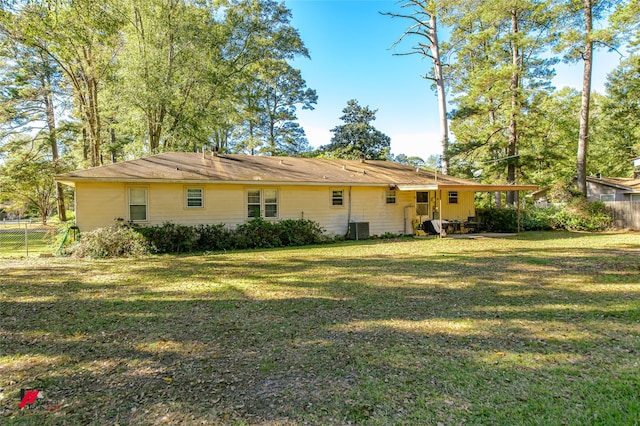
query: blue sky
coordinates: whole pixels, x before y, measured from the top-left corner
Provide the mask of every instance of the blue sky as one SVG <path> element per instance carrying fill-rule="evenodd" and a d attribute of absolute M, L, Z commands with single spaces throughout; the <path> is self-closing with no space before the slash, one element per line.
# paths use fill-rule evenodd
<path fill-rule="evenodd" d="M 315 147 L 329 143 L 332 134 L 329 130 L 341 124 L 340 117 L 348 100 L 355 99 L 362 105 L 378 110 L 373 126 L 391 137 L 391 152 L 396 155 L 402 153 L 426 158 L 440 152 L 437 100 L 430 81 L 421 77 L 431 70 L 431 63 L 417 55 L 397 56 L 393 54 L 409 52 L 412 44 L 410 39 L 394 50 L 392 46 L 407 28 L 407 20 L 382 15 L 378 12 L 401 10 L 397 1 L 375 0 L 285 0 L 285 4 L 293 13 L 292 25 L 299 30 L 302 39 L 310 53 L 311 59 L 297 59 L 293 65 L 301 70 L 308 87 L 317 90 L 318 101 L 315 110 L 298 110 L 299 122 L 305 130 L 310 144 Z M 595 61 L 593 89 L 602 92 L 606 75 L 618 62 L 618 55 L 599 52 Z M 581 87 L 582 65 L 561 65 L 556 67 L 558 75 L 553 83 L 559 88 L 564 86 Z"/>

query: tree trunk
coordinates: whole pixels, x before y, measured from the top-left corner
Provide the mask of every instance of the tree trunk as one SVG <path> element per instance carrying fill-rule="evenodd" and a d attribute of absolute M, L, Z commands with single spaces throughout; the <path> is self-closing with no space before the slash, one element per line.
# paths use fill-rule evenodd
<path fill-rule="evenodd" d="M 507 175 L 507 184 L 516 184 L 516 161 L 515 156 L 517 152 L 518 141 L 517 124 L 518 98 L 518 93 L 520 80 L 519 77 L 520 57 L 518 44 L 513 40 L 511 44 L 512 56 L 512 74 L 510 86 L 511 98 L 511 106 L 509 130 L 509 135 Z M 514 9 L 512 12 L 512 35 L 518 34 L 519 30 L 517 13 Z M 511 206 L 517 201 L 515 191 L 508 191 L 506 203 Z"/>
<path fill-rule="evenodd" d="M 166 113 L 165 105 L 159 106 L 159 110 L 153 109 L 151 111 L 147 116 L 149 137 L 150 152 L 153 154 L 157 154 L 159 150 L 163 127 L 164 120 Z"/>
<path fill-rule="evenodd" d="M 593 55 L 593 43 L 591 39 L 592 27 L 592 4 L 591 0 L 584 0 L 585 32 L 586 45 L 583 57 L 584 63 L 583 82 L 579 131 L 579 136 L 577 156 L 577 188 L 586 198 L 587 192 L 586 176 L 587 170 L 587 160 L 589 129 L 589 119 L 590 97 L 592 69 Z"/>
<path fill-rule="evenodd" d="M 437 33 L 437 24 L 435 12 L 430 14 L 430 20 L 429 31 L 431 39 L 430 49 L 433 57 L 434 67 L 434 74 L 438 100 L 441 137 L 442 155 L 441 160 L 442 174 L 447 175 L 449 167 L 449 134 L 447 116 L 447 111 L 445 87 L 445 83 L 439 49 L 439 45 Z"/>
<path fill-rule="evenodd" d="M 91 76 L 88 81 L 89 85 L 89 108 L 91 116 L 90 117 L 91 156 L 92 166 L 98 166 L 102 164 L 101 157 L 101 141 L 100 139 L 101 127 L 98 102 L 98 82 Z"/>
<path fill-rule="evenodd" d="M 52 155 L 52 160 L 54 167 L 54 172 L 59 173 L 59 153 L 57 143 L 56 123 L 55 118 L 54 102 L 51 87 L 50 77 L 48 75 L 42 82 L 45 91 L 44 96 L 44 100 L 47 124 L 49 132 L 49 139 Z M 67 221 L 63 187 L 61 183 L 56 183 L 56 199 L 58 216 L 61 221 Z"/>

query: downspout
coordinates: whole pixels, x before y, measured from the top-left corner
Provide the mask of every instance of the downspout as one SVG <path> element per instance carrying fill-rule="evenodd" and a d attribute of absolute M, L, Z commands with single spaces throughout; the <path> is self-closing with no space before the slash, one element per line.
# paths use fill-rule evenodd
<path fill-rule="evenodd" d="M 352 206 L 351 197 L 351 192 L 352 188 L 353 187 L 349 186 L 348 193 L 348 197 L 347 224 L 347 229 L 345 234 L 345 238 L 348 238 L 349 234 L 349 225 L 351 221 L 351 210 Z"/>

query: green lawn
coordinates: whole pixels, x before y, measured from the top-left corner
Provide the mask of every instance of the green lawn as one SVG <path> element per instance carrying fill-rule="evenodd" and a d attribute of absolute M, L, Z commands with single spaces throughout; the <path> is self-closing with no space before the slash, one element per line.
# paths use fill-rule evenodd
<path fill-rule="evenodd" d="M 27 243 L 29 256 L 43 253 L 52 254 L 56 251 L 56 233 L 60 232 L 53 228 L 28 229 L 27 234 L 27 241 L 25 241 L 25 232 L 24 227 L 21 229 L 14 229 L 0 226 L 0 259 L 11 257 L 23 257 L 27 255 Z"/>
<path fill-rule="evenodd" d="M 7 259 L 0 262 L 0 423 L 31 424 L 349 424 L 386 425 L 390 424 L 627 425 L 640 424 L 640 234 L 525 233 L 518 237 L 501 239 L 385 240 L 290 249 L 183 256 L 159 256 L 135 260 Z M 42 389 L 44 397 L 28 409 L 18 410 L 20 388 Z"/>
<path fill-rule="evenodd" d="M 59 241 L 57 235 L 63 234 L 67 229 L 59 225 L 44 225 L 37 223 L 5 223 L 0 222 L 0 259 L 11 257 L 22 257 L 27 256 L 27 243 L 28 245 L 28 255 L 52 254 L 56 251 Z M 25 225 L 27 228 L 27 237 L 25 241 Z"/>

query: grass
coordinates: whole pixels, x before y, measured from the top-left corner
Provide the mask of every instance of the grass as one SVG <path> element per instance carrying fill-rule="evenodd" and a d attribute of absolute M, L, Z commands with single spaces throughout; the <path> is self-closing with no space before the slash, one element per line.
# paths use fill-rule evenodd
<path fill-rule="evenodd" d="M 24 227 L 21 229 L 7 229 L 0 226 L 0 258 L 27 256 L 27 246 L 28 248 L 28 254 L 31 255 L 44 253 L 49 254 L 53 254 L 56 249 L 56 235 L 59 231 L 54 228 L 30 228 L 27 232 L 27 242 L 25 242 L 25 232 Z"/>
<path fill-rule="evenodd" d="M 370 425 L 409 424 L 601 425 L 640 424 L 640 234 L 527 233 L 510 239 L 383 240 L 301 248 L 184 256 L 161 256 L 132 260 L 11 259 L 0 263 L 0 423 L 17 424 L 366 424 Z M 28 409 L 18 410 L 20 388 L 42 389 L 44 397 Z"/>

